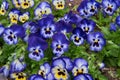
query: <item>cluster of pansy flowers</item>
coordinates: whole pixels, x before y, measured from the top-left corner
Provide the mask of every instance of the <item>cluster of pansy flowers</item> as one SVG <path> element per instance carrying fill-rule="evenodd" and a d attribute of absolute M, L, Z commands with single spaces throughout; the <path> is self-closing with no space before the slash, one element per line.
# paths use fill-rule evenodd
<path fill-rule="evenodd" d="M 98 13 L 98 9 L 102 9 L 104 16 L 109 15 L 111 16 L 116 11 L 119 6 L 119 1 L 115 0 L 104 0 L 100 3 L 94 0 L 86 0 L 82 1 L 80 6 L 79 6 L 77 10 L 80 14 L 81 15 L 75 14 L 71 11 L 65 15 L 57 21 L 54 20 L 54 16 L 52 14 L 52 10 L 51 6 L 49 2 L 40 2 L 34 11 L 35 18 L 36 20 L 27 22 L 28 19 L 29 21 L 30 13 L 28 12 L 22 12 L 18 9 L 26 9 L 30 8 L 34 6 L 34 0 L 12 0 L 13 4 L 16 7 L 10 11 L 8 15 L 11 23 L 12 23 L 12 25 L 6 28 L 1 24 L 0 25 L 0 34 L 3 38 L 6 43 L 10 45 L 14 44 L 18 44 L 19 38 L 26 42 L 27 42 L 28 46 L 27 49 L 29 53 L 28 55 L 30 59 L 37 61 L 40 61 L 43 57 L 44 59 L 44 52 L 48 47 L 47 39 L 48 41 L 48 39 L 52 40 L 51 44 L 51 48 L 56 59 L 53 59 L 51 67 L 48 62 L 44 64 L 40 67 L 40 71 L 36 74 L 33 75 L 28 79 L 33 80 L 39 79 L 42 80 L 48 80 L 46 79 L 53 80 L 69 80 L 70 75 L 67 72 L 72 71 L 74 78 L 74 80 L 82 80 L 80 79 L 87 80 L 93 80 L 91 76 L 88 74 L 88 62 L 81 58 L 78 58 L 73 61 L 66 57 L 62 57 L 63 54 L 68 50 L 70 42 L 72 42 L 77 46 L 81 46 L 83 45 L 85 41 L 90 45 L 90 50 L 93 51 L 97 52 L 102 50 L 106 43 L 104 36 L 101 32 L 94 32 L 95 26 L 96 28 L 96 23 L 92 20 L 88 18 Z M 25 76 L 27 75 L 21 72 L 26 68 L 26 64 L 22 63 L 23 60 L 19 59 L 15 59 L 11 64 L 10 69 L 6 65 L 1 68 L 0 71 L 1 72 L 8 76 L 8 72 L 7 74 L 6 71 L 10 72 L 11 76 L 11 78 L 15 78 L 16 80 L 20 80 L 17 78 L 21 77 L 24 80 L 26 80 Z M 63 0 L 53 0 L 52 2 L 56 9 L 60 10 L 65 8 L 65 1 Z M 9 4 L 6 0 L 4 0 L 0 8 L 0 15 L 5 15 L 6 12 L 8 8 Z M 116 30 L 115 28 L 115 24 L 120 25 L 120 18 L 119 15 L 116 19 L 116 23 L 111 25 L 110 29 L 112 30 Z M 18 20 L 24 24 L 20 25 L 18 24 Z M 69 39 L 68 35 L 66 34 L 71 34 Z M 29 35 L 27 32 L 29 29 Z M 104 64 L 101 65 L 104 66 Z"/>
<path fill-rule="evenodd" d="M 68 80 L 72 77 L 70 76 L 73 76 L 73 80 L 93 80 L 92 76 L 88 73 L 88 66 L 89 66 L 87 61 L 82 58 L 77 58 L 73 60 L 67 57 L 65 57 L 53 58 L 51 65 L 47 62 L 44 62 L 46 63 L 40 65 L 40 69 L 39 69 L 37 74 L 32 74 L 32 75 L 28 77 L 28 74 L 27 74 L 23 72 L 26 68 L 26 63 L 24 61 L 24 57 L 21 57 L 17 59 L 15 57 L 14 60 L 9 64 L 11 65 L 5 65 L 1 68 L 0 69 L 0 73 L 3 73 L 4 76 L 9 77 L 12 79 L 19 80 Z M 68 74 L 71 72 L 73 74 Z"/>

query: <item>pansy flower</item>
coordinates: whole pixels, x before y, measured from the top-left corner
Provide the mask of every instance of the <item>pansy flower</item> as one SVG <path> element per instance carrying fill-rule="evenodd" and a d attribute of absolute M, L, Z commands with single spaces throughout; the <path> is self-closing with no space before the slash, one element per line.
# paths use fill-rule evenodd
<path fill-rule="evenodd" d="M 115 0 L 102 0 L 102 5 L 104 13 L 110 15 L 110 16 L 114 14 L 113 13 L 117 10 L 118 6 Z"/>
<path fill-rule="evenodd" d="M 47 16 L 38 21 L 40 28 L 40 33 L 43 37 L 44 38 L 51 38 L 54 34 L 55 30 L 55 26 L 54 22 L 55 24 L 53 15 L 47 15 Z"/>
<path fill-rule="evenodd" d="M 12 0 L 13 5 L 17 8 L 18 8 L 22 7 L 20 5 L 20 1 L 18 0 Z"/>
<path fill-rule="evenodd" d="M 120 27 L 120 15 L 116 17 L 115 23 Z"/>
<path fill-rule="evenodd" d="M 79 74 L 83 74 L 88 73 L 88 62 L 85 60 L 81 58 L 76 58 L 73 63 L 74 65 L 72 72 L 73 76 L 78 76 Z"/>
<path fill-rule="evenodd" d="M 35 74 L 31 75 L 28 79 L 29 80 L 45 80 L 41 75 L 37 74 Z"/>
<path fill-rule="evenodd" d="M 9 6 L 9 3 L 5 0 L 4 0 L 1 5 L 0 8 L 0 15 L 5 15 L 6 12 Z"/>
<path fill-rule="evenodd" d="M 71 71 L 72 70 L 74 66 L 72 60 L 68 57 L 61 57 L 61 58 L 65 63 L 66 64 L 65 67 L 67 71 Z"/>
<path fill-rule="evenodd" d="M 54 59 L 52 63 L 52 73 L 55 79 L 56 80 L 68 80 L 69 79 L 69 75 L 66 69 L 66 65 L 64 61 L 62 60 L 64 59 L 58 58 L 56 59 Z"/>
<path fill-rule="evenodd" d="M 10 73 L 10 69 L 9 65 L 5 65 L 0 68 L 0 73 L 1 73 L 6 77 L 8 77 Z"/>
<path fill-rule="evenodd" d="M 101 62 L 102 63 L 98 63 L 99 69 L 101 69 L 105 68 L 105 63 Z"/>
<path fill-rule="evenodd" d="M 1 23 L 0 25 L 0 37 L 2 35 L 5 29 L 3 25 Z"/>
<path fill-rule="evenodd" d="M 87 5 L 88 13 L 92 15 L 96 14 L 98 12 L 98 8 L 100 8 L 100 3 L 98 3 L 98 2 L 94 0 L 91 0 L 86 3 Z"/>
<path fill-rule="evenodd" d="M 74 78 L 73 80 L 94 80 L 90 74 L 81 74 L 75 77 Z"/>
<path fill-rule="evenodd" d="M 21 8 L 24 9 L 26 9 L 34 6 L 34 0 L 19 0 Z"/>
<path fill-rule="evenodd" d="M 50 4 L 47 2 L 41 2 L 35 9 L 34 14 L 36 15 L 34 16 L 38 18 L 46 14 L 47 15 L 52 13 L 52 10 Z"/>
<path fill-rule="evenodd" d="M 49 63 L 44 63 L 44 64 L 40 66 L 40 71 L 39 69 L 38 74 L 45 78 L 45 79 L 50 78 L 48 76 L 51 71 L 51 67 Z"/>
<path fill-rule="evenodd" d="M 81 2 L 77 9 L 77 10 L 81 16 L 86 17 L 90 17 L 91 15 L 89 12 L 89 11 L 86 5 L 87 5 L 88 1 L 89 0 L 85 0 Z"/>
<path fill-rule="evenodd" d="M 52 0 L 52 2 L 56 9 L 60 10 L 65 8 L 65 0 Z"/>
<path fill-rule="evenodd" d="M 68 33 L 72 32 L 73 28 L 72 29 L 72 24 L 68 23 L 63 20 L 59 20 L 59 21 L 55 23 L 56 27 L 56 31 L 59 32 L 61 32 L 65 34 Z"/>
<path fill-rule="evenodd" d="M 63 18 L 60 19 L 63 20 L 67 23 L 75 24 L 79 23 L 82 19 L 79 15 L 75 14 L 71 11 L 68 12 L 70 13 L 65 14 Z"/>
<path fill-rule="evenodd" d="M 18 38 L 22 38 L 21 39 L 25 37 L 25 30 L 22 26 L 15 24 L 13 25 L 8 28 L 6 28 L 3 34 L 3 38 L 6 43 L 10 45 L 13 44 L 17 44 L 18 40 Z"/>
<path fill-rule="evenodd" d="M 103 47 L 104 45 L 105 47 L 106 42 L 102 33 L 98 32 L 95 32 L 88 35 L 88 41 L 90 45 L 90 50 L 95 51 L 101 51 Z"/>
<path fill-rule="evenodd" d="M 16 9 L 12 9 L 8 15 L 9 15 L 10 21 L 12 24 L 17 24 L 19 19 L 20 11 Z"/>
<path fill-rule="evenodd" d="M 68 50 L 69 42 L 66 38 L 66 36 L 62 33 L 58 33 L 54 34 L 54 36 L 52 38 L 52 46 L 51 44 L 53 51 L 53 52 L 57 57 L 61 56 L 64 52 Z"/>
<path fill-rule="evenodd" d="M 44 53 L 43 53 L 45 49 L 47 49 L 48 44 L 47 43 L 47 42 L 40 38 L 40 36 L 35 35 L 37 34 L 31 34 L 28 39 L 28 50 L 30 53 L 29 54 L 29 58 L 36 61 L 40 61 L 44 56 Z"/>
<path fill-rule="evenodd" d="M 89 20 L 85 18 L 86 19 L 81 20 L 80 24 L 77 26 L 79 27 L 87 34 L 88 34 L 94 30 L 94 27 L 96 27 L 96 23 L 94 21 L 90 20 Z"/>
<path fill-rule="evenodd" d="M 23 13 L 23 14 L 19 16 L 19 21 L 23 23 L 25 23 L 29 18 L 29 14 L 30 16 L 29 12 L 27 12 Z"/>
<path fill-rule="evenodd" d="M 83 44 L 84 40 L 85 38 L 86 40 L 86 33 L 80 28 L 79 27 L 75 28 L 72 32 L 73 33 L 71 37 L 71 39 L 75 45 L 79 46 L 79 45 Z"/>
<path fill-rule="evenodd" d="M 110 31 L 114 31 L 114 33 L 117 29 L 116 24 L 114 23 L 110 23 Z"/>
<path fill-rule="evenodd" d="M 26 64 L 23 60 L 25 59 L 19 59 L 21 58 L 17 59 L 16 59 L 11 62 L 10 67 L 10 73 L 13 74 L 11 73 L 22 72 L 24 69 L 25 71 L 26 65 Z"/>
<path fill-rule="evenodd" d="M 13 73 L 9 76 L 13 79 L 18 80 L 27 80 L 27 76 L 26 73 L 20 72 L 15 72 L 17 73 Z"/>

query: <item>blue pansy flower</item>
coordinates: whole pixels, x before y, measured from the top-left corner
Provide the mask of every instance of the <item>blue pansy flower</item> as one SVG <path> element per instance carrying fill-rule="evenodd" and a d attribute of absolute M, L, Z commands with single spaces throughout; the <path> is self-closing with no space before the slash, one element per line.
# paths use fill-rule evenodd
<path fill-rule="evenodd" d="M 1 23 L 0 25 L 0 37 L 2 35 L 5 29 L 3 25 Z"/>
<path fill-rule="evenodd" d="M 13 73 L 9 76 L 13 79 L 18 80 L 27 80 L 27 76 L 26 73 L 20 72 L 15 72 L 17 73 Z"/>
<path fill-rule="evenodd" d="M 82 44 L 83 44 L 84 40 L 85 38 L 86 40 L 86 33 L 80 28 L 79 27 L 75 28 L 72 32 L 71 40 L 72 40 L 74 44 L 78 46 Z"/>
<path fill-rule="evenodd" d="M 63 20 L 58 20 L 60 21 L 56 22 L 55 26 L 56 24 L 56 30 L 57 32 L 61 32 L 65 34 L 68 33 L 72 32 L 73 28 L 72 29 L 72 24 L 68 23 L 67 22 Z"/>
<path fill-rule="evenodd" d="M 45 79 L 49 78 L 48 75 L 49 75 L 51 71 L 51 67 L 49 63 L 45 62 L 47 63 L 44 63 L 44 64 L 40 66 L 40 71 L 39 69 L 38 74 L 45 78 Z"/>
<path fill-rule="evenodd" d="M 24 37 L 24 41 L 28 42 L 29 35 L 32 33 L 36 33 L 39 32 L 39 26 L 36 22 L 30 21 L 31 22 L 27 22 L 23 24 L 24 29 L 25 27 L 26 32 L 26 36 Z"/>
<path fill-rule="evenodd" d="M 6 28 L 3 34 L 3 38 L 6 43 L 10 45 L 13 44 L 17 44 L 18 40 L 18 38 L 22 38 L 21 39 L 25 37 L 25 30 L 22 26 L 15 24 L 13 25 L 8 28 Z"/>
<path fill-rule="evenodd" d="M 62 58 L 66 65 L 65 66 L 65 68 L 68 70 L 66 71 L 71 71 L 72 70 L 74 65 L 73 64 L 72 60 L 68 57 L 61 57 L 61 60 Z"/>
<path fill-rule="evenodd" d="M 82 19 L 79 15 L 75 14 L 71 11 L 69 11 L 69 13 L 64 15 L 64 17 L 60 19 L 63 20 L 67 23 L 74 24 L 75 24 L 79 23 Z"/>
<path fill-rule="evenodd" d="M 52 0 L 52 2 L 56 9 L 60 10 L 65 8 L 65 0 Z"/>
<path fill-rule="evenodd" d="M 101 62 L 102 63 L 98 63 L 99 69 L 103 69 L 105 67 L 105 63 Z"/>
<path fill-rule="evenodd" d="M 74 78 L 73 80 L 94 80 L 90 74 L 81 74 L 75 77 Z"/>
<path fill-rule="evenodd" d="M 41 75 L 37 74 L 35 74 L 31 75 L 28 79 L 29 80 L 45 80 Z"/>
<path fill-rule="evenodd" d="M 94 21 L 90 20 L 89 20 L 85 18 L 86 19 L 81 20 L 80 24 L 77 26 L 79 27 L 87 34 L 88 34 L 93 31 L 94 31 L 94 27 L 96 27 L 96 23 Z"/>
<path fill-rule="evenodd" d="M 19 0 L 20 5 L 22 9 L 26 9 L 30 8 L 34 6 L 34 0 Z"/>
<path fill-rule="evenodd" d="M 19 16 L 19 21 L 23 23 L 24 23 L 29 19 L 30 13 L 28 12 L 26 12 L 22 14 Z"/>
<path fill-rule="evenodd" d="M 98 32 L 95 32 L 88 35 L 88 41 L 90 45 L 90 50 L 95 51 L 101 51 L 103 47 L 104 45 L 105 47 L 106 42 L 102 33 Z"/>
<path fill-rule="evenodd" d="M 66 69 L 66 64 L 63 59 L 59 58 L 55 59 L 54 59 L 52 63 L 52 73 L 54 77 L 54 80 L 68 80 L 69 79 L 69 75 Z"/>
<path fill-rule="evenodd" d="M 9 7 L 9 3 L 5 0 L 3 0 L 3 1 L 0 7 L 0 15 L 5 15 L 7 10 Z"/>
<path fill-rule="evenodd" d="M 74 68 L 73 66 L 72 72 L 73 76 L 78 76 L 79 74 L 83 74 L 88 73 L 88 62 L 85 60 L 81 58 L 76 58 L 73 62 Z"/>
<path fill-rule="evenodd" d="M 9 65 L 4 65 L 4 66 L 0 68 L 0 73 L 1 73 L 6 77 L 8 77 L 10 73 L 10 69 Z"/>
<path fill-rule="evenodd" d="M 47 49 L 48 44 L 47 43 L 47 42 L 40 38 L 41 37 L 36 35 L 36 34 L 31 34 L 28 39 L 28 50 L 30 53 L 29 54 L 29 58 L 30 58 L 36 61 L 40 61 L 44 56 L 44 50 Z"/>
<path fill-rule="evenodd" d="M 11 62 L 10 67 L 10 71 L 11 75 L 13 73 L 18 73 L 23 71 L 23 69 L 24 71 L 26 67 L 26 63 L 22 60 L 19 58 L 20 59 L 16 59 Z"/>
<path fill-rule="evenodd" d="M 66 38 L 66 36 L 62 33 L 58 33 L 54 34 L 54 36 L 52 38 L 52 46 L 51 44 L 53 51 L 53 52 L 57 57 L 61 56 L 64 52 L 68 50 L 69 42 Z"/>
<path fill-rule="evenodd" d="M 8 15 L 10 19 L 10 22 L 13 24 L 17 24 L 19 19 L 19 15 L 22 13 L 20 11 L 16 9 L 12 9 L 9 13 Z"/>
<path fill-rule="evenodd" d="M 110 31 L 116 31 L 117 29 L 116 24 L 115 23 L 111 23 L 110 26 Z"/>
<path fill-rule="evenodd" d="M 88 1 L 89 0 L 84 0 L 84 2 L 83 0 L 79 6 L 78 6 L 77 10 L 81 16 L 86 17 L 90 17 L 91 15 L 89 12 L 89 11 L 86 5 L 87 5 Z"/>
<path fill-rule="evenodd" d="M 22 7 L 20 5 L 20 1 L 18 0 L 12 0 L 13 5 L 17 8 L 18 8 Z"/>
<path fill-rule="evenodd" d="M 52 13 L 52 10 L 50 4 L 47 2 L 42 2 L 35 8 L 35 12 L 34 10 L 35 17 L 39 18 L 40 17 L 44 15 L 44 14 L 48 14 L 47 15 Z"/>
<path fill-rule="evenodd" d="M 115 23 L 120 27 L 120 15 L 116 17 L 116 19 Z"/>
<path fill-rule="evenodd" d="M 117 10 L 118 6 L 116 2 L 114 1 L 116 0 L 102 0 L 102 5 L 104 13 L 110 15 L 110 16 L 114 14 L 113 13 Z"/>
<path fill-rule="evenodd" d="M 43 37 L 44 38 L 51 38 L 53 36 L 56 29 L 55 30 L 55 26 L 54 22 L 55 24 L 53 15 L 49 14 L 51 15 L 48 15 L 40 20 L 38 21 L 40 28 L 40 33 Z"/>
<path fill-rule="evenodd" d="M 94 0 L 91 0 L 86 3 L 88 11 L 89 14 L 93 15 L 97 13 L 99 8 L 100 8 L 100 3 L 98 3 L 98 2 Z"/>
<path fill-rule="evenodd" d="M 35 33 L 39 31 L 39 26 L 36 22 L 30 21 L 31 22 L 27 22 L 23 24 L 23 26 L 27 31 L 28 29 L 30 33 Z"/>

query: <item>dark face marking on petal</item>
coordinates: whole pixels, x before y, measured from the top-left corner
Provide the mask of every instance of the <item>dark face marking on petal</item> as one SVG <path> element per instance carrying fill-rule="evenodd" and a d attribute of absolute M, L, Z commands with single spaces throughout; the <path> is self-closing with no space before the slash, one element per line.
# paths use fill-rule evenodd
<path fill-rule="evenodd" d="M 11 41 L 13 41 L 13 38 L 10 36 L 8 36 L 8 39 Z"/>

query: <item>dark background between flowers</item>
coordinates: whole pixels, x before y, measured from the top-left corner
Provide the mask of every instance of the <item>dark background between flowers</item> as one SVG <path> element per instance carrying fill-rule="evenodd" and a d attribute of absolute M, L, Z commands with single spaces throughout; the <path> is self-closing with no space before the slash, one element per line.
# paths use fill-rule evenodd
<path fill-rule="evenodd" d="M 99 10 L 98 14 L 90 18 L 95 21 L 97 25 L 95 31 L 101 31 L 104 35 L 107 43 L 106 44 L 102 51 L 98 52 L 93 52 L 89 50 L 89 44 L 86 43 L 86 42 L 82 45 L 81 46 L 77 46 L 75 45 L 71 42 L 69 46 L 69 50 L 63 54 L 65 55 L 63 56 L 67 56 L 71 58 L 72 59 L 76 58 L 81 57 L 87 60 L 89 64 L 89 72 L 93 77 L 96 80 L 116 80 L 114 79 L 119 80 L 120 74 L 120 30 L 119 28 L 116 32 L 112 32 L 109 30 L 110 24 L 110 23 L 114 22 L 117 15 L 118 16 L 120 13 L 120 7 L 115 13 L 113 16 L 107 16 L 104 18 L 101 10 Z M 22 55 L 26 56 L 25 57 L 25 61 L 27 65 L 27 67 L 25 71 L 28 75 L 29 77 L 29 75 L 37 73 L 39 69 L 39 66 L 45 62 L 49 62 L 51 63 L 53 55 L 52 50 L 50 47 L 51 39 L 50 39 L 46 41 L 50 44 L 49 45 L 48 49 L 44 52 L 45 56 L 43 59 L 38 62 L 32 60 L 28 58 L 28 51 L 26 50 L 27 46 L 27 43 L 26 43 L 21 40 L 18 41 L 20 42 L 16 45 L 7 45 L 3 40 L 1 36 L 0 41 L 0 67 L 7 63 L 9 63 L 12 61 L 13 57 L 12 57 L 15 52 L 16 54 L 16 56 L 19 57 Z M 72 4 L 72 7 L 68 6 L 63 10 L 55 10 L 52 4 L 50 5 L 52 6 L 53 14 L 55 18 L 55 20 L 58 20 L 59 18 L 64 16 L 64 14 L 68 13 L 70 9 L 74 11 L 76 14 L 75 10 L 79 6 L 74 3 L 79 3 L 77 2 L 81 0 L 73 0 L 76 2 L 71 2 L 68 1 L 70 0 L 66 0 L 67 6 L 70 2 Z M 10 25 L 10 22 L 8 16 L 9 10 L 15 7 L 12 4 L 11 0 L 6 0 L 8 1 L 10 5 L 6 15 L 4 16 L 0 16 L 0 23 L 4 25 L 6 27 Z M 35 2 L 35 4 L 33 8 L 30 8 L 26 10 L 21 9 L 22 12 L 29 11 L 30 13 L 30 20 L 35 21 L 33 20 L 34 16 L 34 10 L 37 5 L 42 1 L 48 1 L 51 3 L 51 0 L 34 0 Z M 101 63 L 99 62 L 104 62 L 106 66 L 105 66 L 108 71 L 100 70 L 99 71 L 98 63 Z M 2 0 L 0 0 L 0 3 L 2 3 Z M 70 34 L 68 34 L 68 37 L 70 37 Z M 97 0 L 100 1 L 102 0 Z M 20 22 L 19 24 L 21 24 Z M 110 78 L 112 79 L 109 79 Z"/>

